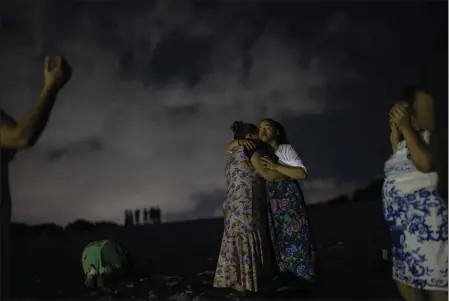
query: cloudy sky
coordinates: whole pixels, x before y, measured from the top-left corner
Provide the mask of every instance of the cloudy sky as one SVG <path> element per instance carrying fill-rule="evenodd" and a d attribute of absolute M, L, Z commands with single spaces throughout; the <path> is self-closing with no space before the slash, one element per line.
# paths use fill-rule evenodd
<path fill-rule="evenodd" d="M 308 203 L 322 202 L 341 193 L 349 193 L 382 173 L 383 163 L 389 152 L 387 109 L 403 85 L 415 82 L 419 75 L 419 68 L 425 54 L 435 42 L 442 24 L 447 24 L 447 3 L 364 2 L 347 5 L 331 2 L 291 2 L 262 4 L 254 1 L 203 2 L 193 3 L 186 1 L 25 1 L 2 1 L 0 64 L 0 85 L 2 108 L 18 119 L 38 95 L 42 85 L 42 63 L 45 54 L 60 54 L 65 56 L 73 67 L 73 78 L 60 94 L 45 133 L 33 149 L 20 152 L 10 166 L 14 220 L 32 223 L 53 222 L 64 224 L 78 218 L 123 222 L 123 210 L 160 205 L 165 220 L 180 220 L 220 215 L 225 181 L 226 143 L 233 137 L 229 127 L 237 119 L 256 122 L 266 115 L 285 123 L 291 141 L 307 165 L 311 176 L 303 185 Z"/>

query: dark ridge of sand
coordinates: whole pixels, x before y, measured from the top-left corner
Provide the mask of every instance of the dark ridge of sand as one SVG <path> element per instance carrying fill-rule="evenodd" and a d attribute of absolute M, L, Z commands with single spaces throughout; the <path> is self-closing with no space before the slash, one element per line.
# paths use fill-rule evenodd
<path fill-rule="evenodd" d="M 13 235 L 13 297 L 25 300 L 80 299 L 165 300 L 169 298 L 175 300 L 191 300 L 197 297 L 203 299 L 224 299 L 230 296 L 228 291 L 215 289 L 211 286 L 221 239 L 223 219 L 212 219 L 157 225 L 146 225 L 134 227 L 100 227 L 92 232 L 73 234 L 53 234 L 46 232 L 40 234 L 27 235 L 23 229 Z M 391 300 L 399 298 L 390 275 L 390 267 L 381 258 L 381 249 L 389 246 L 388 234 L 382 215 L 381 202 L 350 203 L 327 206 L 310 207 L 309 213 L 317 248 L 317 271 L 318 277 L 316 285 L 301 291 L 287 292 L 268 299 L 282 298 L 306 300 L 335 299 L 372 299 Z M 132 275 L 119 286 L 116 292 L 108 296 L 93 296 L 84 287 L 80 259 L 82 250 L 89 241 L 103 238 L 112 238 L 130 250 L 136 267 Z"/>

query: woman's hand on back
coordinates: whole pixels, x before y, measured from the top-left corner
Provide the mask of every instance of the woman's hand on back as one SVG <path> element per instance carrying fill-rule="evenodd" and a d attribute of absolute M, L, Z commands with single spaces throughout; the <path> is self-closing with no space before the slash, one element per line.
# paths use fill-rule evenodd
<path fill-rule="evenodd" d="M 261 158 L 261 162 L 260 162 L 263 167 L 270 170 L 276 171 L 277 169 L 278 164 L 276 163 L 268 157 L 266 156 L 265 156 Z"/>
<path fill-rule="evenodd" d="M 239 139 L 238 141 L 238 145 L 241 146 L 242 146 L 247 150 L 251 150 L 256 148 L 256 145 L 251 140 L 247 139 Z"/>

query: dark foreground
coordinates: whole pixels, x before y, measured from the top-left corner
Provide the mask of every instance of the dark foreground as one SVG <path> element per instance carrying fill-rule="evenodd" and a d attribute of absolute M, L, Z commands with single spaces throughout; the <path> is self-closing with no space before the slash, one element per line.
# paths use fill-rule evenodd
<path fill-rule="evenodd" d="M 164 225 L 150 225 L 130 228 L 118 227 L 105 227 L 94 231 L 73 234 L 63 233 L 27 233 L 23 230 L 15 232 L 13 260 L 13 292 L 15 299 L 37 300 L 35 299 L 120 299 L 161 300 L 169 298 L 176 300 L 211 299 L 224 299 L 229 293 L 211 288 L 222 231 L 222 220 L 216 219 Z M 300 300 L 339 299 L 357 299 L 400 300 L 391 278 L 388 264 L 381 260 L 381 250 L 385 242 L 381 219 L 374 205 L 363 205 L 350 204 L 352 209 L 335 207 L 321 212 L 310 210 L 310 216 L 317 242 L 317 271 L 318 277 L 316 285 L 302 291 L 288 292 L 268 299 L 289 298 Z M 134 258 L 136 268 L 131 276 L 111 296 L 93 296 L 84 287 L 80 261 L 81 251 L 88 242 L 100 238 L 112 238 L 129 249 Z M 324 227 L 323 219 L 327 219 L 332 225 Z"/>
<path fill-rule="evenodd" d="M 171 256 L 155 258 L 153 261 L 141 266 L 139 270 L 122 284 L 115 293 L 110 296 L 102 296 L 108 299 L 163 299 L 186 296 L 189 300 L 198 296 L 204 299 L 225 297 L 228 292 L 211 289 L 215 261 L 215 257 L 208 257 L 204 254 L 191 254 L 187 256 Z M 315 286 L 303 291 L 282 293 L 279 297 L 309 299 L 337 298 L 346 299 L 350 298 L 377 299 L 384 300 L 398 298 L 388 271 L 382 271 L 379 265 L 373 262 L 360 266 L 360 259 L 351 254 L 343 248 L 336 248 L 322 253 L 319 257 L 319 280 Z M 55 299 L 82 298 L 91 299 L 100 298 L 89 293 L 82 285 L 83 280 L 79 270 L 69 269 L 64 263 L 63 258 L 56 255 L 39 264 L 48 266 L 48 270 L 33 275 L 29 272 L 21 279 L 27 282 L 25 287 L 15 292 L 16 297 L 23 299 Z M 50 275 L 52 269 L 62 269 L 53 276 Z"/>

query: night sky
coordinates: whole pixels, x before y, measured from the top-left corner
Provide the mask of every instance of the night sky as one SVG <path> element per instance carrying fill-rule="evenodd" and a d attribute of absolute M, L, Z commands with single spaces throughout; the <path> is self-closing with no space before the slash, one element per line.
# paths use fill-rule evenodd
<path fill-rule="evenodd" d="M 2 108 L 18 119 L 37 98 L 43 83 L 42 72 L 44 55 L 64 55 L 73 67 L 73 78 L 59 95 L 46 131 L 34 149 L 20 152 L 10 166 L 13 207 L 13 220 L 30 223 L 53 222 L 64 224 L 78 218 L 123 222 L 123 210 L 160 205 L 165 221 L 220 216 L 225 187 L 224 169 L 227 157 L 226 144 L 233 137 L 229 126 L 238 119 L 255 123 L 267 116 L 277 119 L 285 125 L 289 138 L 307 166 L 311 177 L 303 183 L 307 204 L 317 203 L 364 186 L 374 178 L 382 176 L 383 163 L 389 155 L 388 109 L 404 85 L 417 82 L 424 57 L 436 42 L 443 24 L 447 26 L 447 2 L 325 1 L 260 3 L 253 1 L 200 2 L 176 1 L 48 1 L 13 0 L 2 2 L 3 8 L 0 55 L 0 87 Z"/>

